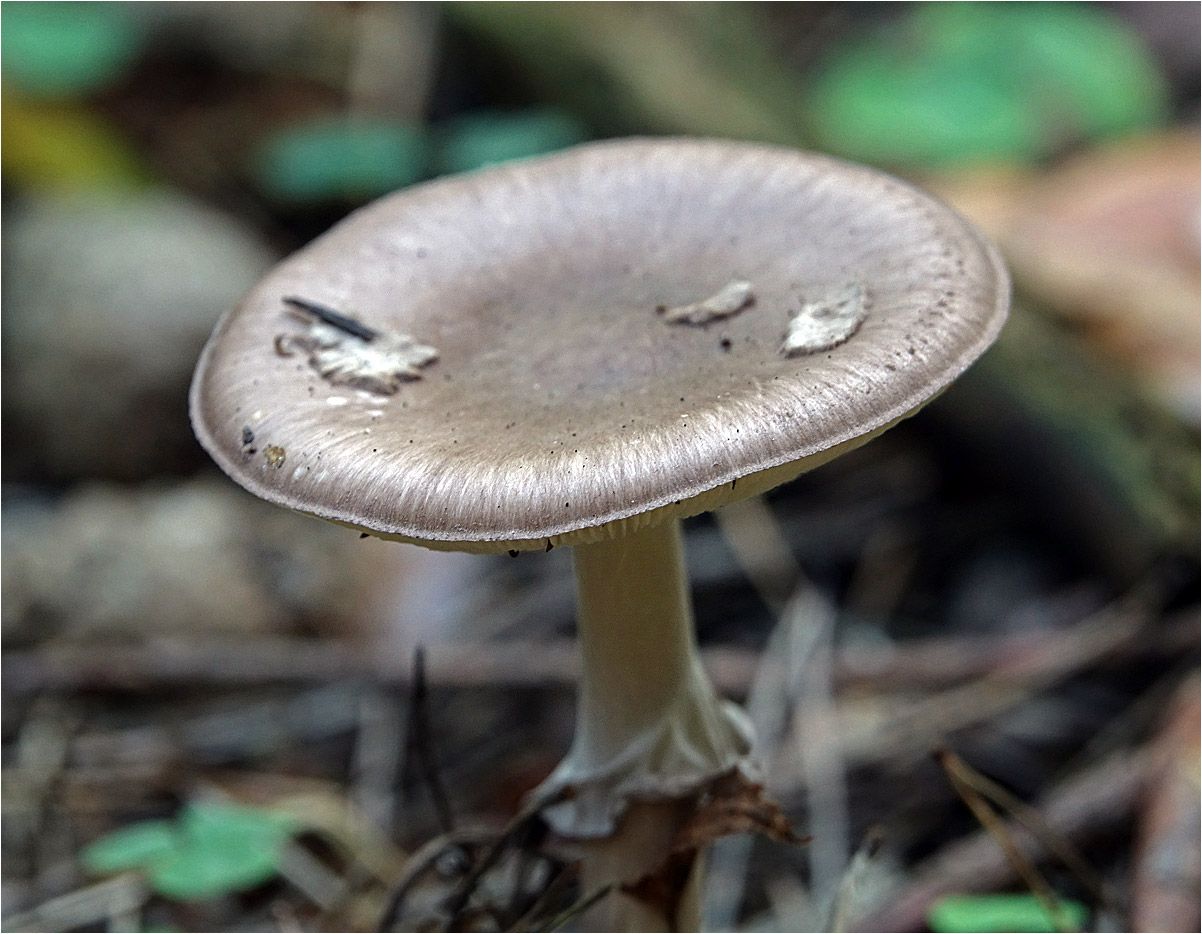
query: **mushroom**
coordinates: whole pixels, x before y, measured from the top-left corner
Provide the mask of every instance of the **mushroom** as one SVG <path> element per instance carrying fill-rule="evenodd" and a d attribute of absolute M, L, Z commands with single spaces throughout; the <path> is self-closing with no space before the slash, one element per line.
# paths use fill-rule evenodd
<path fill-rule="evenodd" d="M 945 388 L 991 344 L 1006 317 L 1008 279 L 996 252 L 956 213 L 904 183 L 866 168 L 795 150 L 729 142 L 667 139 L 606 142 L 411 188 L 366 206 L 274 269 L 219 325 L 200 359 L 190 398 L 194 428 L 203 445 L 232 479 L 267 500 L 383 537 L 440 549 L 514 553 L 574 545 L 582 674 L 575 740 L 567 757 L 535 793 L 554 829 L 582 845 L 585 886 L 636 881 L 661 865 L 700 794 L 717 779 L 750 766 L 751 730 L 743 713 L 717 696 L 699 661 L 681 545 L 680 520 L 769 489 L 864 443 L 912 413 Z M 352 317 L 374 332 L 410 335 L 438 357 L 390 395 L 333 383 L 297 355 L 281 356 L 272 348 L 297 322 L 282 301 L 295 296 Z M 700 862 L 676 912 L 615 893 L 606 898 L 608 929 L 688 929 L 697 923 Z M 685 307 L 719 294 L 730 282 L 746 282 L 756 299 L 713 326 L 668 324 L 655 309 Z M 799 314 L 808 339 L 783 347 Z M 242 443 L 244 428 L 254 433 L 260 453 L 250 456 Z M 287 454 L 264 459 L 268 444 Z"/>

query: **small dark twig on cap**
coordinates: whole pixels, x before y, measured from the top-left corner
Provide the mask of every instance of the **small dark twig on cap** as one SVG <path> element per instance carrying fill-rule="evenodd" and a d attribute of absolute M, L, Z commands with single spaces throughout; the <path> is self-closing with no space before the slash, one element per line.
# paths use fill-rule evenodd
<path fill-rule="evenodd" d="M 379 336 L 379 332 L 353 318 L 321 304 L 297 297 L 283 297 L 283 302 L 293 307 L 301 310 L 315 317 L 329 325 L 361 339 L 367 343 Z"/>

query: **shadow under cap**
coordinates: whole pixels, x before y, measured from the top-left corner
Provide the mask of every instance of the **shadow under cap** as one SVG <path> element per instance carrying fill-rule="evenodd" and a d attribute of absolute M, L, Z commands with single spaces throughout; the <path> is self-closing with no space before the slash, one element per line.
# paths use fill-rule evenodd
<path fill-rule="evenodd" d="M 882 173 L 804 152 L 732 142 L 663 139 L 608 142 L 406 189 L 361 209 L 274 269 L 217 327 L 199 363 L 190 398 L 193 424 L 204 446 L 229 476 L 264 499 L 381 535 L 443 548 L 491 552 L 602 540 L 633 526 L 703 511 L 776 485 L 876 435 L 941 392 L 990 345 L 1005 319 L 1010 285 L 997 253 L 970 225 L 941 202 Z M 296 327 L 281 300 L 292 294 L 329 305 L 380 331 L 405 334 L 438 350 L 439 359 L 389 397 L 328 383 L 299 356 L 278 356 L 272 342 Z M 851 285 L 863 291 L 868 315 L 851 339 L 828 350 L 789 359 L 779 349 L 792 313 Z M 702 328 L 665 323 L 654 309 L 689 304 L 714 294 L 734 279 L 751 282 L 754 304 Z"/>

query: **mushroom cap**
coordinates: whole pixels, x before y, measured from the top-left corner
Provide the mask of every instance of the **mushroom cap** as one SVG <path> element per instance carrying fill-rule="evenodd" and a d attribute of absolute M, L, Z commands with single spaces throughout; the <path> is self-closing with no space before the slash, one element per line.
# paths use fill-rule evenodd
<path fill-rule="evenodd" d="M 1009 281 L 997 252 L 958 214 L 915 188 L 874 170 L 791 149 L 721 141 L 657 139 L 608 142 L 409 188 L 368 205 L 277 266 L 219 323 L 198 364 L 191 395 L 192 425 L 205 448 L 234 480 L 266 500 L 380 535 L 447 549 L 498 551 L 600 540 L 671 517 L 694 514 L 776 485 L 878 434 L 941 392 L 989 346 L 1005 320 Z M 281 356 L 276 339 L 298 331 L 282 299 L 293 295 L 329 306 L 378 331 L 405 335 L 437 350 L 438 360 L 389 395 L 330 382 L 300 354 Z M 849 338 L 831 348 L 794 357 L 780 351 L 792 315 L 850 291 L 865 303 L 866 318 Z M 703 326 L 667 322 L 656 308 L 684 306 L 717 294 L 734 281 L 749 282 L 754 300 L 738 312 Z"/>

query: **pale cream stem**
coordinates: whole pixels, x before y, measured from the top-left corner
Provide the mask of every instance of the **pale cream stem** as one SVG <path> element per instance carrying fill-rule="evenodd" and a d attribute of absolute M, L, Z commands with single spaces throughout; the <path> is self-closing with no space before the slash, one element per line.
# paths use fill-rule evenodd
<path fill-rule="evenodd" d="M 702 667 L 696 641 L 679 522 L 673 520 L 603 543 L 578 546 L 575 550 L 578 593 L 578 629 L 583 665 L 575 740 L 571 752 L 544 788 L 548 793 L 570 787 L 572 799 L 549 810 L 553 825 L 568 836 L 585 838 L 583 880 L 588 891 L 603 884 L 632 882 L 657 868 L 668 855 L 677 830 L 692 812 L 695 797 L 708 781 L 741 764 L 750 744 L 749 726 L 740 711 L 719 699 Z M 700 879 L 693 878 L 672 918 L 621 893 L 606 898 L 585 921 L 604 930 L 670 930 L 674 924 L 696 925 Z"/>
<path fill-rule="evenodd" d="M 632 742 L 668 718 L 682 699 L 699 691 L 712 695 L 698 655 L 678 521 L 669 521 L 609 542 L 575 547 L 578 609 L 578 633 L 583 664 L 574 755 L 582 758 L 581 767 L 601 766 L 622 756 Z"/>

